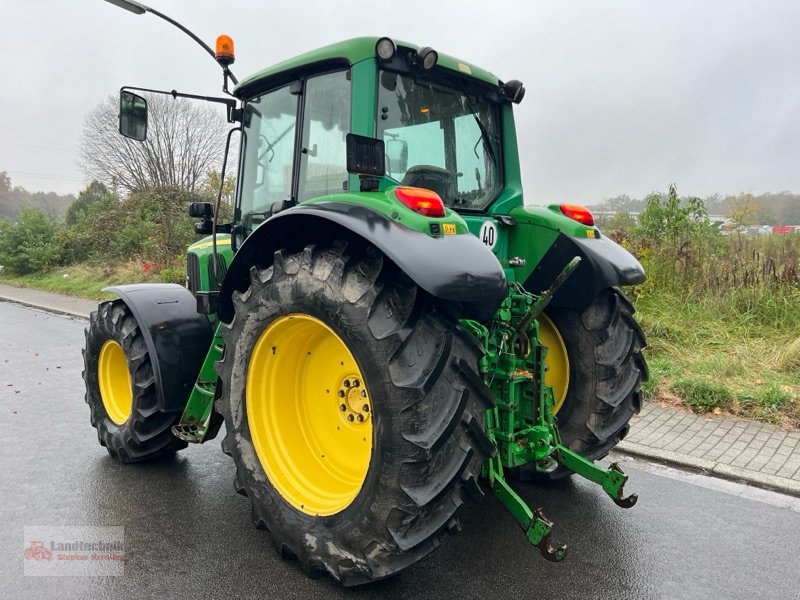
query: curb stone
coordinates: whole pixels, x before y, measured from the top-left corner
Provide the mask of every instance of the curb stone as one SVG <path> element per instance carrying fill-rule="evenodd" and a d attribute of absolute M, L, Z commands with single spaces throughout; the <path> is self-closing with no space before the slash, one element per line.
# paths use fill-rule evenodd
<path fill-rule="evenodd" d="M 696 471 L 702 474 L 748 484 L 798 497 L 800 497 L 800 482 L 794 480 L 740 467 L 736 467 L 686 454 L 653 448 L 645 445 L 627 441 L 623 441 L 613 450 L 619 453 Z"/>

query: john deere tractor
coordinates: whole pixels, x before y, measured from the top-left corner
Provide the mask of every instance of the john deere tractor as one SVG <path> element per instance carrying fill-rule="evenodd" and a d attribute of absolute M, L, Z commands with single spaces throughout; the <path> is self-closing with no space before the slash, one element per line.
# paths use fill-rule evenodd
<path fill-rule="evenodd" d="M 631 417 L 640 409 L 640 385 L 645 378 L 644 337 L 619 286 L 643 282 L 645 275 L 635 258 L 600 232 L 585 207 L 565 204 L 539 208 L 524 205 L 513 110 L 525 93 L 519 81 L 504 81 L 471 63 L 389 38 L 359 38 L 328 46 L 268 68 L 237 84 L 231 72 L 233 42 L 223 35 L 212 52 L 235 87 L 228 98 L 202 98 L 224 104 L 241 146 L 233 222 L 217 222 L 218 204 L 192 204 L 202 238 L 188 249 L 186 285 L 138 284 L 109 287 L 119 298 L 99 305 L 86 332 L 85 379 L 92 424 L 111 456 L 126 463 L 172 454 L 192 443 L 209 442 L 225 425 L 222 448 L 236 463 L 235 488 L 251 500 L 253 524 L 268 532 L 281 556 L 294 557 L 307 572 L 324 571 L 347 586 L 385 578 L 424 558 L 457 523 L 464 502 L 492 493 L 510 510 L 528 538 L 549 560 L 563 560 L 567 548 L 550 543 L 551 521 L 525 503 L 507 482 L 512 478 L 545 479 L 579 475 L 597 483 L 621 507 L 633 506 L 636 497 L 622 495 L 626 477 L 617 466 L 595 465 L 626 435 Z M 147 133 L 147 102 L 134 88 L 122 88 L 120 133 L 141 140 Z M 157 12 L 128 0 L 114 0 L 121 5 Z"/>

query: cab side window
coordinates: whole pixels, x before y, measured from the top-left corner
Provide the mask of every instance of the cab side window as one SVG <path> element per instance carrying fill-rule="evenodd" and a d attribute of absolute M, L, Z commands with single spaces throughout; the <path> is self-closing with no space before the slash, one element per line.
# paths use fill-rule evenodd
<path fill-rule="evenodd" d="M 351 89 L 348 72 L 342 71 L 318 76 L 308 79 L 305 86 L 302 137 L 299 160 L 298 202 L 325 195 L 342 192 L 346 187 L 348 175 L 346 168 L 346 136 L 350 129 L 350 103 Z"/>

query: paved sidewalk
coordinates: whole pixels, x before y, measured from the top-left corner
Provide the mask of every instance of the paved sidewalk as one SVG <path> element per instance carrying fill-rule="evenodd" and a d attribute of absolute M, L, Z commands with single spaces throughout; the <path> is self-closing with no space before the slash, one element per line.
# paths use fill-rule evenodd
<path fill-rule="evenodd" d="M 617 449 L 623 452 L 701 471 L 707 474 L 740 481 L 794 495 L 800 497 L 800 430 L 784 429 L 752 421 L 707 415 L 700 415 L 646 401 L 640 414 L 632 420 L 629 434 Z"/>
<path fill-rule="evenodd" d="M 800 497 L 800 430 L 787 430 L 755 422 L 724 417 L 699 415 L 646 401 L 640 414 L 632 419 L 630 433 L 617 448 L 621 452 L 644 458 L 692 469 L 711 475 L 740 481 Z M 97 302 L 43 291 L 0 284 L 0 300 L 10 301 L 57 313 L 86 319 L 91 311 L 96 308 Z"/>
<path fill-rule="evenodd" d="M 28 288 L 17 287 L 0 283 L 0 301 L 9 301 L 59 314 L 88 319 L 90 312 L 96 309 L 98 301 L 90 300 Z"/>

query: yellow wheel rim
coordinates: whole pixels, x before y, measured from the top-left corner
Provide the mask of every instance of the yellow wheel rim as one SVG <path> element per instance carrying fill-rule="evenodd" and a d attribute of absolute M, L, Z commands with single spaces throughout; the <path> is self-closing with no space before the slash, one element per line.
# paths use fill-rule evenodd
<path fill-rule="evenodd" d="M 553 388 L 555 400 L 554 413 L 558 412 L 564 403 L 569 383 L 569 360 L 564 342 L 555 325 L 545 314 L 538 316 L 539 324 L 539 336 L 541 341 L 548 349 L 545 361 L 547 368 L 545 376 L 545 384 Z"/>
<path fill-rule="evenodd" d="M 131 415 L 133 402 L 132 387 L 127 358 L 120 344 L 114 340 L 107 340 L 101 347 L 98 364 L 98 378 L 101 397 L 104 407 L 109 418 L 118 425 L 124 424 Z"/>
<path fill-rule="evenodd" d="M 255 344 L 247 370 L 245 406 L 252 442 L 261 464 L 272 485 L 291 506 L 304 513 L 317 516 L 334 515 L 349 506 L 360 491 L 368 472 L 372 448 L 372 405 L 364 378 L 351 352 L 339 336 L 321 320 L 306 314 L 289 314 L 276 319 L 261 334 Z"/>

